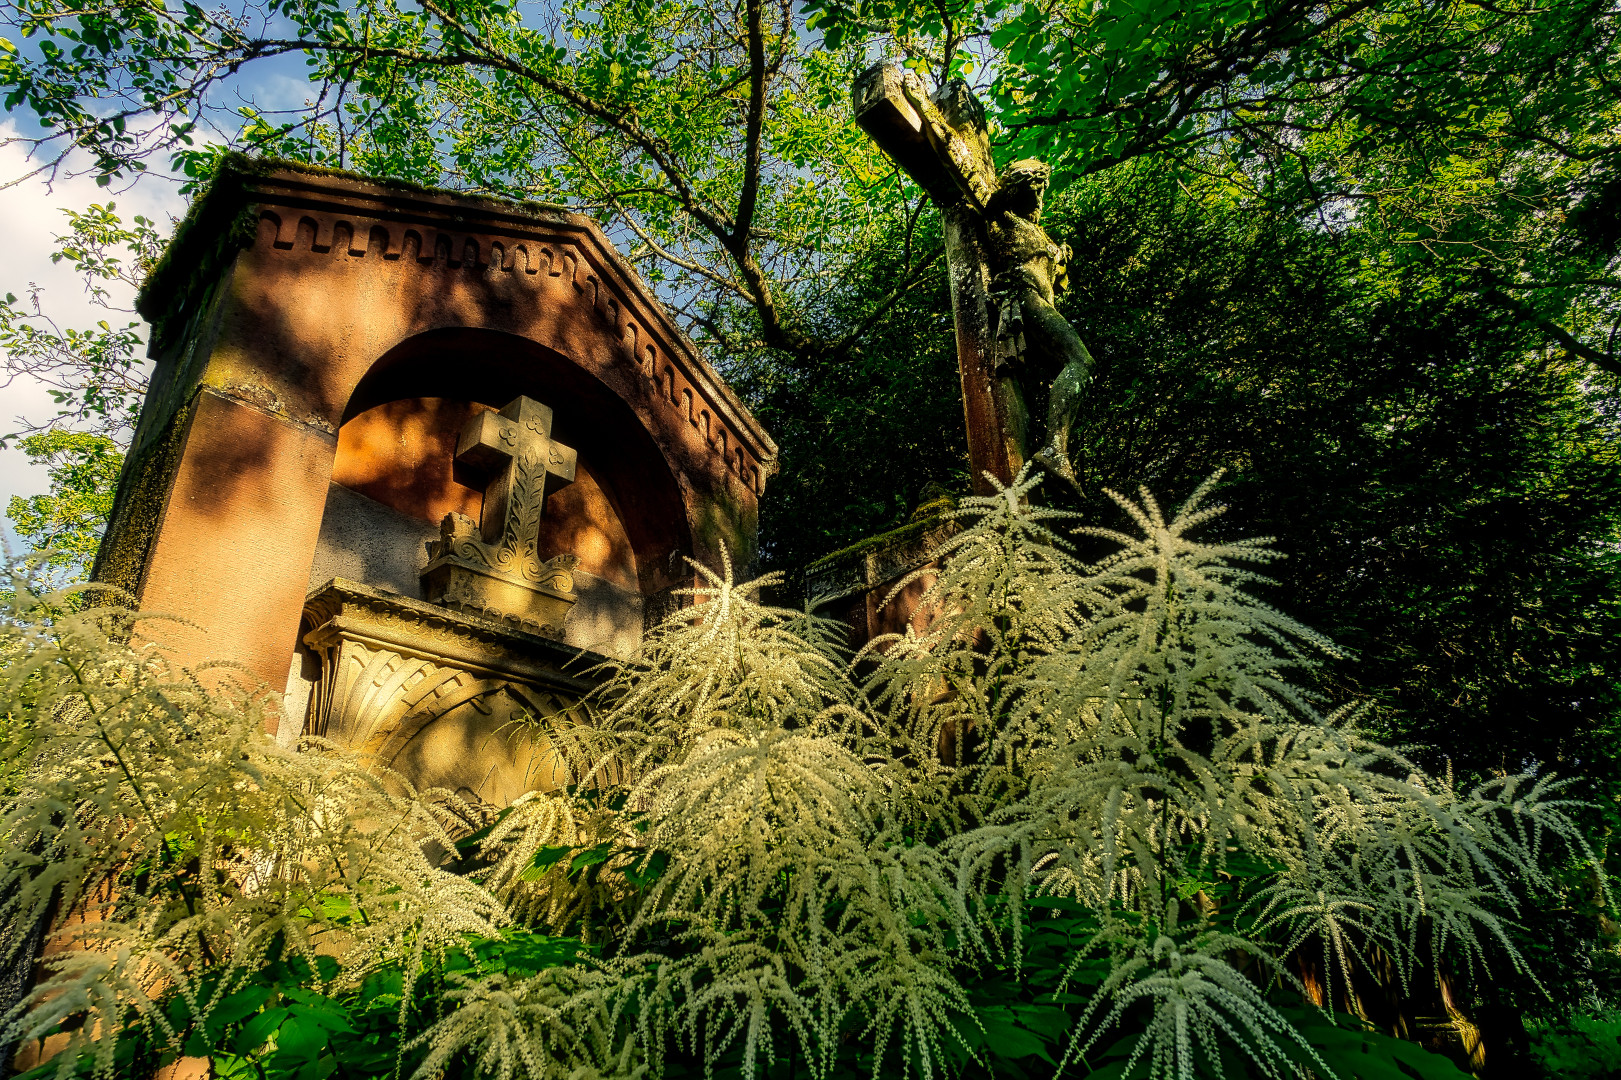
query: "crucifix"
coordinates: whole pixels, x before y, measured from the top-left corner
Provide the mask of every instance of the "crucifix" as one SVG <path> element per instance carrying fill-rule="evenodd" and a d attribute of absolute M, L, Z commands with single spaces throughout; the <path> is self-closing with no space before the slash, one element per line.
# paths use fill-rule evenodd
<path fill-rule="evenodd" d="M 1063 285 L 1070 248 L 1054 243 L 1039 223 L 1050 170 L 1040 161 L 1017 161 L 998 174 L 992 159 L 983 109 L 964 82 L 954 79 L 931 96 L 915 74 L 881 63 L 861 74 L 851 88 L 855 120 L 920 187 L 942 212 L 971 470 L 976 494 L 994 490 L 986 474 L 1006 486 L 1028 459 L 1070 485 L 1077 483 L 1067 442 L 1093 360 L 1071 325 L 1055 310 L 1055 294 Z"/>
<path fill-rule="evenodd" d="M 485 486 L 480 524 L 460 514 L 448 514 L 441 524 L 441 539 L 429 545 L 429 564 L 420 572 L 425 600 L 529 625 L 547 636 L 561 636 L 563 620 L 576 599 L 571 572 L 579 561 L 571 554 L 542 559 L 538 548 L 540 522 L 547 494 L 575 479 L 577 452 L 552 438 L 552 409 L 521 395 L 498 412 L 482 411 L 471 418 L 461 431 L 454 459 L 466 475 Z"/>

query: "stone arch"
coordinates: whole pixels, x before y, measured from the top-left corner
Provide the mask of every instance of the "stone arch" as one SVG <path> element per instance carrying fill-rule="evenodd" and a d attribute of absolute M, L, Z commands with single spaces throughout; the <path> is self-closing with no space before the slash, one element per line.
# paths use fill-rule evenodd
<path fill-rule="evenodd" d="M 177 234 L 171 253 L 144 290 L 139 308 L 152 324 L 153 377 L 94 575 L 133 592 L 142 609 L 185 614 L 193 625 L 170 642 L 178 658 L 237 660 L 272 686 L 285 686 L 345 425 L 368 408 L 414 398 L 456 399 L 466 405 L 501 407 L 518 394 L 560 406 L 560 422 L 605 482 L 635 554 L 636 586 L 649 599 L 683 583 L 676 551 L 715 564 L 723 547 L 744 565 L 754 558 L 759 490 L 775 459 L 775 444 L 589 220 L 559 208 L 455 196 L 321 172 L 228 166 Z M 580 424 L 567 413 L 574 403 L 601 423 Z M 237 227 L 246 213 L 257 225 L 249 236 Z"/>
<path fill-rule="evenodd" d="M 692 534 L 683 492 L 671 462 L 636 411 L 595 376 L 555 350 L 527 338 L 487 328 L 447 328 L 414 335 L 382 355 L 359 380 L 341 416 L 338 458 L 333 479 L 343 484 L 344 433 L 353 421 L 390 403 L 431 400 L 468 402 L 477 407 L 499 408 L 521 394 L 554 408 L 555 437 L 576 450 L 592 482 L 600 489 L 625 533 L 635 571 L 634 587 L 649 596 L 678 582 L 669 574 L 670 554 L 693 551 Z M 444 514 L 458 494 L 473 490 L 457 481 L 446 457 L 439 474 L 401 477 L 414 492 L 428 497 L 412 505 L 390 496 L 386 482 L 372 486 L 366 494 L 432 524 Z M 418 424 L 452 445 L 464 413 L 446 406 L 443 417 L 426 419 Z M 553 498 L 567 498 L 567 488 Z"/>

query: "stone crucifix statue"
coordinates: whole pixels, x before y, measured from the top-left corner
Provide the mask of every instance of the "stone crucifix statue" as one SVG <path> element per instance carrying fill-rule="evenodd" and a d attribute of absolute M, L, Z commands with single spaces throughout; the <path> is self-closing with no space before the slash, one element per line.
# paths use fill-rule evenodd
<path fill-rule="evenodd" d="M 856 121 L 942 210 L 971 468 L 976 491 L 987 493 L 986 472 L 1005 486 L 1028 459 L 1073 486 L 1077 479 L 1067 443 L 1093 360 L 1073 327 L 1056 311 L 1055 296 L 1063 288 L 1070 249 L 1053 241 L 1039 223 L 1051 170 L 1039 160 L 1017 160 L 998 174 L 992 161 L 983 110 L 964 82 L 953 80 L 931 96 L 916 75 L 889 64 L 878 64 L 855 79 L 852 96 Z"/>

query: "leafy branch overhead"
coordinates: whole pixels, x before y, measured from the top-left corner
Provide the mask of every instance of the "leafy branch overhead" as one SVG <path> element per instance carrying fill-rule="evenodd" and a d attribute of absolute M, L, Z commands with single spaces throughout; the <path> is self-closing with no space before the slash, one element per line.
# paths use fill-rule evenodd
<path fill-rule="evenodd" d="M 6 387 L 21 379 L 43 383 L 58 407 L 57 414 L 45 422 L 23 420 L 24 430 L 39 433 L 59 425 L 86 427 L 101 437 L 127 441 L 148 385 L 141 324 L 133 319 L 116 326 L 106 319 L 87 329 L 62 328 L 42 310 L 39 287 L 30 285 L 26 302 L 9 292 L 0 301 L 0 352 L 4 357 Z M 160 254 L 165 239 L 154 222 L 137 214 L 127 225 L 111 202 L 92 205 L 83 212 L 67 210 L 70 232 L 58 236 L 52 262 L 69 264 L 83 279 L 90 302 L 116 316 L 134 313 L 115 301 L 134 294 Z"/>
<path fill-rule="evenodd" d="M 194 178 L 205 178 L 218 145 L 195 146 L 197 135 L 223 128 L 242 148 L 467 190 L 566 202 L 605 217 L 694 332 L 738 354 L 765 347 L 804 365 L 846 358 L 920 281 L 937 255 L 914 234 L 921 198 L 847 120 L 849 79 L 878 51 L 904 58 L 938 81 L 958 75 L 980 80 L 991 101 L 999 159 L 1040 156 L 1075 177 L 1148 155 L 1222 182 L 1246 198 L 1341 230 L 1355 224 L 1380 233 L 1387 258 L 1433 260 L 1460 273 L 1468 287 L 1517 306 L 1585 360 L 1613 372 L 1621 364 L 1589 324 L 1614 308 L 1616 243 L 1581 225 L 1615 213 L 1618 13 L 1600 0 L 1547 5 L 1361 0 L 1186 4 L 949 2 L 925 5 L 878 0 L 581 3 L 283 0 L 211 8 L 189 4 L 93 7 L 23 0 L 5 15 L 15 34 L 0 61 L 8 108 L 34 117 L 38 134 L 9 137 L 40 152 L 37 169 L 50 176 L 83 160 L 104 180 L 139 174 L 153 156 L 171 152 Z M 309 107 L 277 113 L 236 96 L 261 61 L 302 56 L 310 77 Z M 890 290 L 837 319 L 827 317 L 830 288 L 867 264 L 881 244 L 906 252 Z"/>
<path fill-rule="evenodd" d="M 1621 13 L 1601 0 L 1554 4 L 1348 0 L 1271 0 L 1261 3 L 1139 4 L 1130 0 L 1045 4 L 974 0 L 924 5 L 879 0 L 809 0 L 810 22 L 834 45 L 878 37 L 938 80 L 955 74 L 983 79 L 1007 157 L 1040 156 L 1071 176 L 1095 173 L 1145 155 L 1174 161 L 1186 173 L 1214 178 L 1254 204 L 1308 215 L 1329 232 L 1363 229 L 1377 237 L 1372 261 L 1427 261 L 1541 326 L 1553 341 L 1613 375 L 1621 371 L 1613 341 L 1589 333 L 1589 319 L 1615 321 L 1614 291 L 1621 288 L 1614 231 L 1601 236 L 1589 223 L 1616 215 L 1621 93 L 1612 73 L 1621 62 Z"/>
<path fill-rule="evenodd" d="M 4 355 L 5 385 L 42 383 L 57 407 L 53 417 L 16 418 L 22 430 L 0 437 L 0 449 L 12 441 L 33 464 L 46 466 L 49 488 L 44 494 L 11 497 L 5 512 L 16 534 L 43 560 L 42 570 L 62 585 L 88 576 L 110 513 L 126 447 L 148 385 L 141 323 L 132 320 L 117 326 L 105 318 L 89 329 L 63 328 L 43 310 L 40 288 L 31 285 L 26 303 L 9 292 L 0 302 L 0 354 Z M 154 223 L 139 215 L 126 224 L 112 202 L 92 205 L 82 212 L 67 210 L 70 232 L 58 236 L 52 262 L 69 264 L 82 278 L 91 304 L 122 315 L 118 294 L 132 294 L 156 259 L 163 240 Z"/>
<path fill-rule="evenodd" d="M 762 344 L 806 359 L 849 349 L 860 329 L 818 326 L 814 300 L 829 287 L 828 273 L 912 209 L 896 178 L 846 120 L 848 56 L 805 53 L 791 3 L 751 2 L 740 8 L 634 2 L 601 6 L 565 3 L 533 12 L 508 4 L 403 5 L 387 0 L 350 5 L 297 0 L 235 10 L 182 5 L 86 11 L 45 4 L 11 9 L 13 25 L 31 44 L 0 59 L 0 81 L 10 86 L 9 106 L 32 110 L 46 130 L 32 144 L 46 152 L 40 168 L 55 176 L 75 147 L 90 151 L 103 178 L 140 172 L 151 154 L 175 150 L 193 176 L 206 176 L 213 149 L 190 148 L 217 95 L 243 66 L 292 54 L 307 56 L 312 80 L 312 108 L 281 115 L 247 109 L 239 142 L 250 149 L 473 191 L 569 202 L 604 217 L 694 329 L 743 349 Z M 733 325 L 726 312 L 739 305 L 753 315 L 749 330 Z M 930 260 L 920 252 L 913 275 Z"/>
<path fill-rule="evenodd" d="M 124 458 L 113 441 L 105 436 L 59 428 L 22 437 L 18 447 L 31 459 L 48 465 L 50 491 L 42 495 L 13 496 L 5 512 L 18 536 L 43 557 L 48 567 L 65 573 L 68 582 L 86 577 L 94 560 L 113 505 L 114 493 Z"/>

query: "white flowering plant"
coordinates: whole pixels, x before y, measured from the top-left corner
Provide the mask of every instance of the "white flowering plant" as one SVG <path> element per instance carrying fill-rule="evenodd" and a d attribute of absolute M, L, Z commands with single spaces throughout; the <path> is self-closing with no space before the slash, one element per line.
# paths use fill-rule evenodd
<path fill-rule="evenodd" d="M 1128 1078 L 1462 1076 L 1452 1063 L 1334 1012 L 1372 961 L 1404 983 L 1452 970 L 1525 972 L 1508 930 L 1527 887 L 1547 883 L 1553 858 L 1591 859 L 1564 784 L 1549 776 L 1504 777 L 1466 791 L 1363 735 L 1356 707 L 1326 708 L 1302 687 L 1334 645 L 1255 598 L 1260 568 L 1279 556 L 1262 542 L 1200 543 L 1210 484 L 1169 516 L 1148 496 L 1119 500 L 1136 531 L 1088 529 L 1032 500 L 1036 481 L 1026 475 L 994 496 L 963 501 L 960 528 L 921 575 L 927 626 L 847 651 L 838 623 L 764 603 L 723 564 L 630 660 L 613 662 L 584 709 L 538 718 L 567 784 L 524 796 L 481 831 L 454 841 L 433 804 L 318 743 L 287 753 L 260 734 L 269 700 L 214 672 L 177 672 L 126 641 L 131 617 L 100 608 L 43 622 L 20 609 L 7 625 L 10 772 L 0 886 L 14 954 L 26 927 L 54 918 L 52 973 L 10 1019 L 13 1038 L 58 1031 L 68 1044 L 47 1068 L 111 1075 L 121 1045 L 209 1055 L 222 1076 L 384 1075 L 549 1080 L 604 1078 L 1063 1075 Z M 427 840 L 459 852 L 462 875 L 426 859 Z M 1303 956 L 1322 974 L 1313 986 L 1298 977 Z M 1083 559 L 1077 539 L 1109 553 Z"/>

